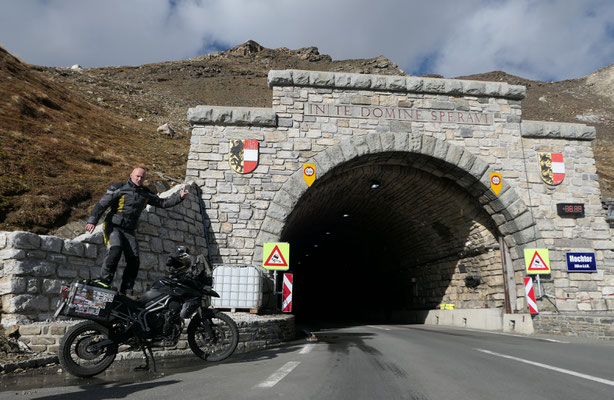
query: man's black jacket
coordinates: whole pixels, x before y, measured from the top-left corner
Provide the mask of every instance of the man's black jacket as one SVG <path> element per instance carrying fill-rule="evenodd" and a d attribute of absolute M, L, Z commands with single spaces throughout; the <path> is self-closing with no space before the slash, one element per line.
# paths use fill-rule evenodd
<path fill-rule="evenodd" d="M 179 192 L 174 193 L 173 195 L 167 198 L 161 198 L 158 196 L 147 187 L 135 185 L 130 179 L 126 182 L 120 182 L 112 184 L 107 191 L 93 209 L 87 221 L 89 223 L 96 225 L 98 221 L 106 209 L 110 207 L 110 211 L 105 218 L 105 222 L 113 224 L 127 230 L 135 230 L 140 215 L 146 205 L 150 204 L 156 207 L 164 208 L 168 208 L 180 203 L 182 199 Z"/>

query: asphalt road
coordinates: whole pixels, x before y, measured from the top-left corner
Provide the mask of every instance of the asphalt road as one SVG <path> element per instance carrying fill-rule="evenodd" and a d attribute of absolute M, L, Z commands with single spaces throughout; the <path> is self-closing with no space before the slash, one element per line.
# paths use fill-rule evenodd
<path fill-rule="evenodd" d="M 550 338 L 512 335 L 455 328 L 414 325 L 362 325 L 349 327 L 321 329 L 314 332 L 318 341 L 300 340 L 279 348 L 234 356 L 222 364 L 209 364 L 191 356 L 159 362 L 158 373 L 132 372 L 137 360 L 114 363 L 108 371 L 93 379 L 75 378 L 58 371 L 58 367 L 0 377 L 0 398 L 81 400 L 178 398 L 185 399 L 363 399 L 549 399 L 565 400 L 614 399 L 614 342 L 602 342 L 558 337 L 554 340 Z"/>

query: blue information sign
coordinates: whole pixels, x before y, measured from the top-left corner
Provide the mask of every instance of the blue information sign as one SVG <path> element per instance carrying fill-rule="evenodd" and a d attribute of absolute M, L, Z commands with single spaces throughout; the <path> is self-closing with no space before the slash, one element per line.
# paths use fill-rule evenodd
<path fill-rule="evenodd" d="M 566 252 L 567 264 L 567 272 L 596 272 L 597 270 L 595 255 L 595 253 L 589 252 Z"/>

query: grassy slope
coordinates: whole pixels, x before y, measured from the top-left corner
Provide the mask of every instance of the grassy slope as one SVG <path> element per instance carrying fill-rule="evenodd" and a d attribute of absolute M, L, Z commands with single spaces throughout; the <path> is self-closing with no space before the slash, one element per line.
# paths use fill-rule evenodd
<path fill-rule="evenodd" d="M 174 140 L 156 135 L 155 128 L 108 112 L 83 100 L 75 93 L 51 81 L 0 48 L 0 155 L 0 230 L 25 230 L 42 233 L 88 213 L 92 203 L 100 196 L 111 182 L 126 179 L 133 165 L 163 170 L 170 175 L 182 176 L 187 150 L 180 157 L 167 157 L 168 149 L 180 142 L 182 149 L 186 147 L 187 138 Z"/>

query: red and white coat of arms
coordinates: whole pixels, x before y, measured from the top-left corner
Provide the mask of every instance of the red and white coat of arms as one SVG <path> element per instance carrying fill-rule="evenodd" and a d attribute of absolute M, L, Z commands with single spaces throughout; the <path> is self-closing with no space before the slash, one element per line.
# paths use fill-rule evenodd
<path fill-rule="evenodd" d="M 239 173 L 243 174 L 251 172 L 258 166 L 258 154 L 259 144 L 258 140 L 230 140 L 229 153 L 229 162 L 232 169 Z"/>
<path fill-rule="evenodd" d="M 550 185 L 559 185 L 563 181 L 565 174 L 565 167 L 562 153 L 543 153 L 538 153 L 538 158 L 540 169 L 540 176 L 544 182 Z"/>

